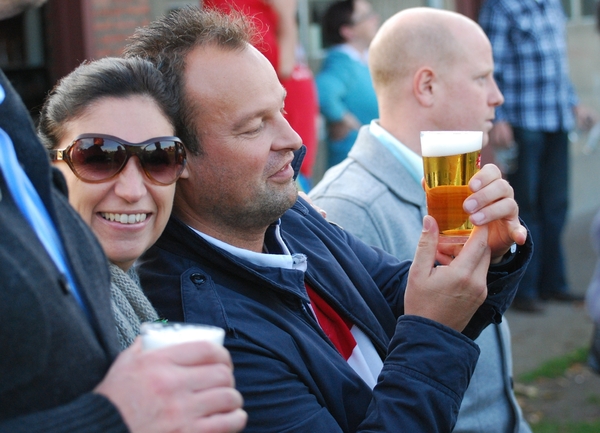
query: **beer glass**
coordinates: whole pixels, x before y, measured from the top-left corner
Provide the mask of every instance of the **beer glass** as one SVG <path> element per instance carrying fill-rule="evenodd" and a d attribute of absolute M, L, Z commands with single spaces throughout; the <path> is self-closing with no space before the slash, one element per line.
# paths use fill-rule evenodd
<path fill-rule="evenodd" d="M 423 131 L 420 135 L 424 169 L 425 185 L 428 214 L 434 217 L 438 223 L 440 235 L 439 242 L 461 244 L 466 242 L 473 226 L 463 208 L 463 202 L 471 193 L 468 186 L 469 179 L 480 169 L 480 158 L 483 134 L 481 131 Z"/>

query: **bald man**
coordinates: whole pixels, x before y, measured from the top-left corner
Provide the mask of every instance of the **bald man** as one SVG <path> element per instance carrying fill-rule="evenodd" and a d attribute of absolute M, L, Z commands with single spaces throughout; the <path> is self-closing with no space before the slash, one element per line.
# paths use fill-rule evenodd
<path fill-rule="evenodd" d="M 484 132 L 484 146 L 487 142 L 496 107 L 504 102 L 493 77 L 494 67 L 491 46 L 483 31 L 475 22 L 460 14 L 429 8 L 415 8 L 400 12 L 385 22 L 371 44 L 369 64 L 379 105 L 380 119 L 362 128 L 347 159 L 327 172 L 322 181 L 311 191 L 310 198 L 327 212 L 328 219 L 337 223 L 370 245 L 379 247 L 403 260 L 412 258 L 416 250 L 426 209 L 425 195 L 421 183 L 423 176 L 419 131 L 434 130 L 475 130 Z M 489 433 L 530 432 L 512 392 L 510 335 L 506 322 L 486 328 L 477 340 L 481 353 L 475 372 L 463 400 L 454 432 L 484 432 Z M 463 206 L 468 209 L 472 204 L 468 199 Z M 476 221 L 479 216 L 475 214 L 470 217 Z"/>

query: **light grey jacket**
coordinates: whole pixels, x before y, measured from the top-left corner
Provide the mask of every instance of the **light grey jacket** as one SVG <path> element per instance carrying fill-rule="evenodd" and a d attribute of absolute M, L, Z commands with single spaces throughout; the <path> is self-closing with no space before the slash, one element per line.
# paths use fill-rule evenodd
<path fill-rule="evenodd" d="M 316 204 L 327 212 L 327 219 L 338 224 L 367 243 L 381 248 L 402 260 L 413 258 L 420 236 L 423 217 L 426 213 L 425 195 L 421 185 L 416 182 L 392 153 L 371 134 L 368 126 L 363 126 L 346 160 L 328 170 L 322 180 L 308 194 Z M 523 417 L 512 390 L 512 358 L 510 346 L 510 332 L 505 320 L 501 325 L 489 325 L 475 342 L 480 346 L 481 352 L 477 366 L 463 400 L 454 433 L 532 433 Z"/>

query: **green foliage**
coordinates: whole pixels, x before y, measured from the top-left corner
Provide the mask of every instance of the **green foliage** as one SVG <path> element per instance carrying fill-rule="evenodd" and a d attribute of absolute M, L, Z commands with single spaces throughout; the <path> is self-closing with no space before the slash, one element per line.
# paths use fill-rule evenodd
<path fill-rule="evenodd" d="M 543 421 L 538 424 L 531 424 L 531 426 L 533 433 L 596 433 L 600 432 L 600 421 L 586 422 L 559 422 Z"/>
<path fill-rule="evenodd" d="M 537 379 L 554 379 L 567 376 L 566 372 L 576 364 L 586 364 L 589 351 L 589 347 L 583 347 L 565 355 L 549 360 L 533 371 L 520 375 L 517 382 L 521 384 L 532 384 L 524 387 L 535 389 L 545 381 Z M 530 427 L 534 433 L 600 433 L 600 420 L 586 421 L 554 420 L 542 419 L 538 422 L 530 421 Z M 585 404 L 600 405 L 600 393 L 593 392 L 585 397 Z M 529 398 L 538 398 L 535 396 L 526 396 Z"/>
<path fill-rule="evenodd" d="M 600 394 L 591 394 L 587 396 L 586 401 L 588 403 L 594 405 L 600 406 Z"/>
<path fill-rule="evenodd" d="M 563 356 L 549 360 L 533 371 L 525 373 L 519 376 L 518 380 L 522 383 L 530 383 L 539 378 L 556 378 L 564 375 L 564 374 L 568 368 L 577 363 L 585 363 L 587 359 L 589 348 L 587 347 L 583 347 Z M 596 430 L 596 433 L 598 433 L 600 430 Z"/>

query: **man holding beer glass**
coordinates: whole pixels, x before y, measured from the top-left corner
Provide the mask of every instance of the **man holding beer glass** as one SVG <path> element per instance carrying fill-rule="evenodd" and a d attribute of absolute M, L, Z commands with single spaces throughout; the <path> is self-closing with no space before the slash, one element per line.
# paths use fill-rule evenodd
<path fill-rule="evenodd" d="M 480 350 L 472 340 L 491 322 L 498 322 L 511 301 L 532 252 L 511 189 L 494 166 L 485 167 L 471 178 L 473 207 L 467 211 L 478 226 L 453 260 L 448 254 L 439 254 L 444 266 L 437 266 L 438 228 L 434 218 L 425 215 L 414 262 L 402 262 L 380 249 L 370 247 L 337 225 L 331 224 L 298 195 L 294 180 L 301 140 L 284 118 L 285 92 L 268 60 L 253 46 L 243 18 L 204 9 L 182 8 L 135 32 L 125 54 L 145 56 L 161 68 L 179 104 L 178 134 L 185 132 L 190 176 L 178 183 L 173 215 L 160 239 L 139 262 L 142 284 L 154 305 L 171 321 L 200 322 L 226 329 L 225 345 L 232 355 L 237 388 L 242 394 L 249 417 L 246 432 L 353 432 L 398 432 L 423 433 L 451 431 Z"/>
<path fill-rule="evenodd" d="M 432 146 L 446 155 L 467 154 L 473 150 L 470 178 L 478 164 L 478 149 L 487 143 L 496 107 L 503 103 L 503 98 L 493 78 L 493 63 L 490 43 L 478 25 L 464 16 L 452 12 L 428 8 L 403 10 L 383 25 L 370 47 L 370 65 L 379 104 L 380 119 L 361 129 L 356 143 L 345 161 L 327 172 L 324 178 L 310 193 L 311 198 L 327 212 L 328 219 L 336 222 L 367 243 L 381 248 L 402 260 L 412 259 L 418 244 L 423 218 L 428 213 L 423 181 L 424 176 L 420 133 L 426 130 Z M 454 433 L 484 431 L 488 433 L 520 432 L 527 433 L 531 431 L 522 415 L 511 386 L 511 352 L 508 326 L 505 322 L 488 326 L 475 341 L 481 349 L 479 361 L 463 399 Z M 458 197 L 457 227 L 471 221 L 478 222 L 482 214 L 470 214 L 472 201 Z M 470 180 L 471 187 L 476 186 L 482 173 L 497 178 L 501 175 L 495 166 L 488 165 Z M 455 169 L 469 166 L 455 156 L 453 161 L 443 163 L 456 175 Z M 465 148 L 458 151 L 450 150 L 452 144 Z M 439 226 L 445 224 L 442 218 L 436 217 Z M 501 188 L 511 188 L 500 181 Z M 454 249 L 452 243 L 443 247 Z"/>

